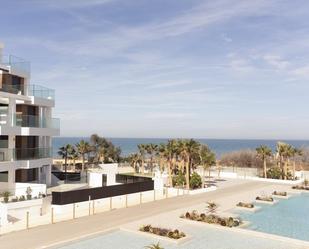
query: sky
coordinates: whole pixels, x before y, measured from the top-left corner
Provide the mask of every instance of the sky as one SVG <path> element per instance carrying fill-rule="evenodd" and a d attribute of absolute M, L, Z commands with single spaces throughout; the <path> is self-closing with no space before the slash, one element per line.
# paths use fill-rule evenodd
<path fill-rule="evenodd" d="M 5 53 L 17 55 L 31 61 L 32 72 L 31 83 L 50 87 L 56 91 L 56 105 L 53 116 L 61 118 L 61 136 L 86 136 L 95 133 L 108 137 L 166 137 L 273 139 L 309 139 L 309 2 L 305 0 L 261 0 L 257 1 L 239 0 L 52 0 L 1 0 L 0 19 L 1 26 L 0 39 L 5 45 Z"/>

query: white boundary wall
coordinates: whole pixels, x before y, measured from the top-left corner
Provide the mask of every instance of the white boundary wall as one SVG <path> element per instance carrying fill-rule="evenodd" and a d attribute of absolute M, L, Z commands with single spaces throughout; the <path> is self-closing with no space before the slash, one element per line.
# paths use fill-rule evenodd
<path fill-rule="evenodd" d="M 26 192 L 28 187 L 30 187 L 32 191 L 31 195 L 33 196 L 31 197 L 38 197 L 40 193 L 45 194 L 46 194 L 46 185 L 44 184 L 26 183 L 15 183 L 15 196 L 22 196 L 22 195 L 26 196 Z"/>

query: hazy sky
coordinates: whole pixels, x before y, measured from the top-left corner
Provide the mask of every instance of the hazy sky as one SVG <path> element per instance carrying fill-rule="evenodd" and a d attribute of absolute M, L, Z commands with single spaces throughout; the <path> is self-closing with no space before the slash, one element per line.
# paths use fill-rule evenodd
<path fill-rule="evenodd" d="M 188 137 L 211 138 L 272 138 L 309 139 L 309 0 L 260 0 L 254 1 L 240 0 L 37 0 L 12 0 L 0 2 L 0 40 L 6 44 L 6 52 L 26 58 L 32 62 L 32 83 L 47 86 L 56 90 L 56 106 L 54 115 L 61 118 L 61 136 L 86 136 L 95 132 L 108 137 Z"/>

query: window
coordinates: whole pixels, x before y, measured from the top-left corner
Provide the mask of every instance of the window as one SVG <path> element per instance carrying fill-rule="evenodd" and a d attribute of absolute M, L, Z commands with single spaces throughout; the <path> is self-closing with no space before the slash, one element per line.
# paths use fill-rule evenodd
<path fill-rule="evenodd" d="M 0 182 L 8 182 L 8 171 L 3 171 L 5 172 L 0 172 Z"/>

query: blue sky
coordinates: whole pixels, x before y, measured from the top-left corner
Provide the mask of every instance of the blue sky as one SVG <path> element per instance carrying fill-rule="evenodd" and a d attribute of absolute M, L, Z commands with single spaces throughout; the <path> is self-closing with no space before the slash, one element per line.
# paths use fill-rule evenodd
<path fill-rule="evenodd" d="M 13 0 L 2 2 L 0 20 L 1 25 L 0 40 L 5 43 L 7 51 L 32 61 L 32 83 L 48 86 L 56 90 L 56 107 L 53 115 L 61 118 L 61 136 L 86 136 L 95 132 L 108 137 L 176 137 L 221 138 L 309 139 L 309 97 L 309 2 L 305 0 L 292 1 L 286 0 L 261 0 L 257 1 L 239 0 L 105 0 Z"/>

